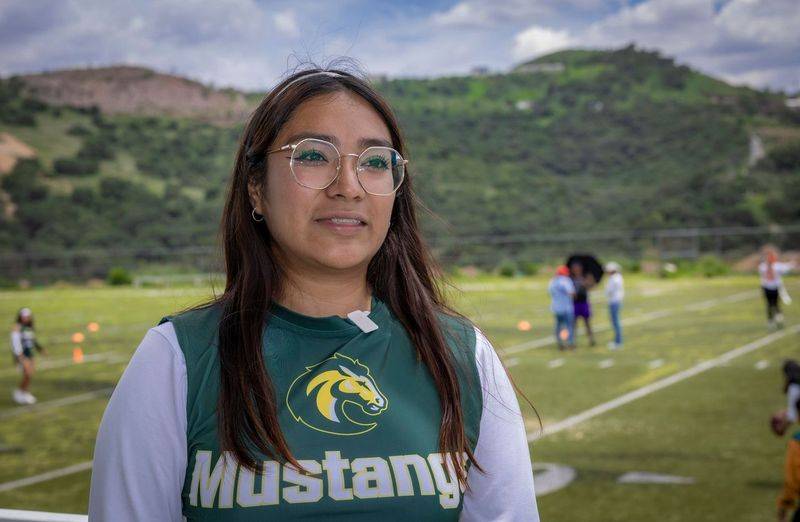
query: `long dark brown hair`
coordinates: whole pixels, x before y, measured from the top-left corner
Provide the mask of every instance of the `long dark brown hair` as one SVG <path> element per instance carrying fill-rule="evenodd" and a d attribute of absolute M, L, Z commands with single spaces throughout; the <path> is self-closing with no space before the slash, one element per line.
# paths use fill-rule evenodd
<path fill-rule="evenodd" d="M 267 226 L 252 219 L 248 187 L 253 185 L 261 195 L 267 188 L 265 152 L 274 146 L 273 142 L 282 127 L 302 103 L 314 97 L 343 91 L 356 94 L 368 102 L 383 119 L 391 135 L 392 145 L 405 158 L 406 150 L 397 120 L 387 102 L 361 76 L 339 69 L 325 69 L 335 75 L 318 74 L 323 70 L 315 68 L 292 74 L 272 90 L 254 111 L 244 129 L 236 155 L 221 224 L 226 276 L 225 292 L 202 306 L 221 305 L 222 311 L 219 328 L 219 356 L 221 368 L 221 385 L 218 405 L 220 446 L 222 451 L 230 451 L 243 466 L 260 471 L 261 462 L 256 459 L 253 449 L 302 469 L 291 452 L 279 426 L 276 398 L 262 355 L 262 335 L 273 300 L 280 295 L 283 272 L 273 251 L 273 239 Z M 417 359 L 427 367 L 437 388 L 442 414 L 438 443 L 440 452 L 452 458 L 459 483 L 467 488 L 464 454 L 478 470 L 483 471 L 475 458 L 465 432 L 456 362 L 448 346 L 437 315 L 441 313 L 468 320 L 447 305 L 441 285 L 445 280 L 443 272 L 430 253 L 420 234 L 415 209 L 419 202 L 413 188 L 413 177 L 407 171 L 405 180 L 396 193 L 387 237 L 367 267 L 367 282 L 376 297 L 385 302 L 404 327 L 416 350 Z"/>

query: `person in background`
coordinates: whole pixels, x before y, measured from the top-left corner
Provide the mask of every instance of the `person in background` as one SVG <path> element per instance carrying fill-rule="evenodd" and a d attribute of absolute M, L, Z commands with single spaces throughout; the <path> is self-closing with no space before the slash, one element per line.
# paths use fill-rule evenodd
<path fill-rule="evenodd" d="M 590 346 L 594 346 L 596 344 L 591 325 L 591 306 L 589 300 L 589 289 L 594 285 L 594 281 L 591 275 L 586 274 L 581 263 L 576 261 L 569 266 L 571 278 L 575 287 L 575 295 L 573 299 L 574 311 L 575 329 L 577 329 L 578 320 L 582 318 L 585 325 Z"/>
<path fill-rule="evenodd" d="M 777 500 L 777 517 L 779 521 L 787 521 L 790 510 L 795 509 L 792 521 L 800 521 L 800 509 L 797 509 L 797 501 L 800 496 L 800 432 L 796 432 L 788 443 L 784 466 L 784 488 Z M 786 360 L 783 366 L 784 381 L 784 389 L 787 399 L 787 408 L 773 415 L 771 423 L 771 428 L 776 435 L 783 436 L 789 427 L 798 421 L 798 401 L 800 401 L 800 364 L 793 360 Z"/>
<path fill-rule="evenodd" d="M 614 332 L 614 340 L 609 343 L 608 347 L 613 350 L 619 349 L 623 343 L 620 319 L 620 312 L 624 295 L 624 282 L 621 273 L 621 268 L 619 264 L 612 261 L 605 266 L 605 270 L 609 275 L 605 288 L 605 292 L 608 302 L 610 319 Z"/>
<path fill-rule="evenodd" d="M 575 287 L 572 280 L 569 276 L 570 272 L 567 266 L 563 265 L 558 267 L 556 274 L 551 280 L 549 284 L 548 290 L 551 297 L 551 309 L 555 318 L 555 331 L 556 341 L 560 350 L 565 350 L 565 340 L 569 349 L 574 349 L 574 315 L 573 298 L 576 294 Z"/>
<path fill-rule="evenodd" d="M 32 404 L 36 402 L 36 398 L 29 392 L 31 381 L 35 370 L 34 361 L 34 348 L 40 352 L 45 353 L 44 349 L 35 338 L 34 323 L 32 312 L 29 308 L 22 308 L 18 313 L 11 332 L 11 345 L 14 361 L 23 374 L 19 387 L 13 390 L 12 399 L 18 404 Z"/>
<path fill-rule="evenodd" d="M 770 328 L 782 328 L 784 319 L 780 309 L 779 298 L 782 292 L 784 301 L 789 302 L 788 294 L 783 287 L 782 276 L 795 268 L 795 263 L 782 263 L 777 261 L 777 254 L 775 250 L 770 248 L 765 251 L 765 259 L 758 266 L 761 285 L 766 300 L 768 324 Z"/>

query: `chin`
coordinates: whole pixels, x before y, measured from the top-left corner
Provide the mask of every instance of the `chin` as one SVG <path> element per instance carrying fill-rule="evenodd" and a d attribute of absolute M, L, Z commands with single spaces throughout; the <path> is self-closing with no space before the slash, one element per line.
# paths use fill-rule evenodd
<path fill-rule="evenodd" d="M 368 264 L 371 259 L 373 254 L 360 249 L 357 252 L 352 249 L 345 249 L 336 248 L 325 251 L 317 251 L 314 257 L 318 263 L 324 266 L 335 269 L 349 269 Z"/>

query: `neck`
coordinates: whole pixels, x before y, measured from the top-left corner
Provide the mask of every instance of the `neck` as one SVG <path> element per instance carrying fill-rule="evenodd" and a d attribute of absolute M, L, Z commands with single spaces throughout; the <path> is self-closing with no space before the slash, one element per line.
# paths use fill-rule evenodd
<path fill-rule="evenodd" d="M 313 317 L 324 317 L 335 315 L 342 317 L 355 310 L 370 311 L 372 292 L 367 283 L 365 271 L 354 271 L 338 275 L 326 274 L 298 274 L 284 271 L 284 279 L 281 290 L 276 300 L 282 306 L 298 313 Z"/>

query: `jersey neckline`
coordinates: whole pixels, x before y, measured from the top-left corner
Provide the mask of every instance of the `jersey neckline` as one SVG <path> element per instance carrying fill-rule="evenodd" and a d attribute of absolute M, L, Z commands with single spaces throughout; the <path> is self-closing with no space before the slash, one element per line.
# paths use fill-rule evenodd
<path fill-rule="evenodd" d="M 360 328 L 348 318 L 344 318 L 337 315 L 318 317 L 308 316 L 291 310 L 273 301 L 271 311 L 271 319 L 276 319 L 279 325 L 301 332 L 327 336 L 332 335 L 351 335 L 361 332 Z M 371 305 L 368 317 L 378 325 L 379 329 L 387 327 L 386 318 L 388 314 L 388 310 L 385 304 L 373 294 L 371 298 Z"/>

